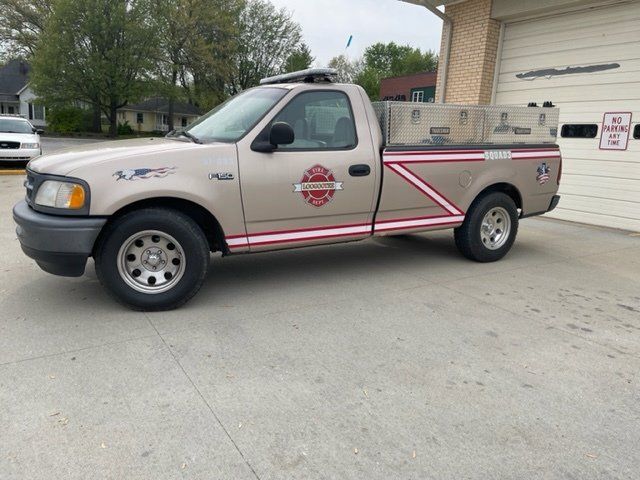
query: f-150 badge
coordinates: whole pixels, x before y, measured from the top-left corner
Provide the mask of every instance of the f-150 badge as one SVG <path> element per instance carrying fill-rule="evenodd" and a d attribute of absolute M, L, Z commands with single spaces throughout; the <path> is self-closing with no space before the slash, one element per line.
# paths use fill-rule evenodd
<path fill-rule="evenodd" d="M 305 202 L 310 205 L 316 207 L 321 207 L 332 201 L 336 191 L 343 190 L 343 182 L 337 182 L 333 172 L 320 165 L 315 165 L 304 172 L 301 182 L 294 185 L 294 192 L 300 192 Z"/>
<path fill-rule="evenodd" d="M 171 174 L 175 173 L 176 167 L 163 167 L 152 169 L 148 168 L 130 169 L 116 171 L 113 176 L 117 177 L 115 181 L 124 180 L 131 181 L 143 179 L 156 178 L 163 178 Z"/>

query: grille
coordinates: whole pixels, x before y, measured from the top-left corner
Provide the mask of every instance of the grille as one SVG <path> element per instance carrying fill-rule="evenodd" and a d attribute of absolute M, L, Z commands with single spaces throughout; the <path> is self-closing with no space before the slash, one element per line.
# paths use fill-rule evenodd
<path fill-rule="evenodd" d="M 498 106 L 478 106 L 427 104 L 404 102 L 374 102 L 374 108 L 382 129 L 385 144 L 390 146 L 417 145 L 457 145 L 492 144 L 533 144 L 556 143 L 559 117 L 559 109 L 553 108 Z"/>
<path fill-rule="evenodd" d="M 10 141 L 0 141 L 0 149 L 19 149 L 20 147 L 20 142 Z"/>

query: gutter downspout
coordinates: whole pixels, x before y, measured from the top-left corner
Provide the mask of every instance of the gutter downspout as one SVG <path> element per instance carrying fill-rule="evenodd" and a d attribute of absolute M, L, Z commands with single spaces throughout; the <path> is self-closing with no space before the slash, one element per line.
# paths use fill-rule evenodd
<path fill-rule="evenodd" d="M 439 61 L 440 63 L 438 70 L 442 69 L 440 92 L 439 93 L 438 103 L 445 103 L 449 64 L 451 47 L 453 35 L 453 22 L 451 18 L 429 2 L 429 0 L 421 0 L 420 4 L 426 8 L 431 12 L 443 20 L 445 29 L 446 29 L 447 33 L 445 41 L 445 52 L 443 59 L 441 54 Z"/>

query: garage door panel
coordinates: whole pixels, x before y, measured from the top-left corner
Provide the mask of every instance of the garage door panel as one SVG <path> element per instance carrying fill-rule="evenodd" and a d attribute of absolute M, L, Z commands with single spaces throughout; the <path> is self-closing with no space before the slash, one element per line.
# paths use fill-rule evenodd
<path fill-rule="evenodd" d="M 588 213 L 583 211 L 564 208 L 558 208 L 545 216 L 567 221 L 597 225 L 605 227 L 634 231 L 640 231 L 640 220 L 629 218 L 609 215 L 602 213 L 592 212 Z"/>
<path fill-rule="evenodd" d="M 574 176 L 571 182 L 567 182 L 562 189 L 561 196 L 572 195 L 577 197 L 590 198 L 595 198 L 609 200 L 629 202 L 635 202 L 636 206 L 639 200 L 637 192 L 639 185 L 631 185 L 624 189 L 617 187 L 610 187 L 604 186 L 605 181 L 599 182 L 597 178 L 590 177 L 591 181 L 576 181 Z M 618 183 L 617 179 L 608 179 L 611 185 Z M 589 177 L 576 177 L 579 178 L 589 178 Z"/>
<path fill-rule="evenodd" d="M 622 192 L 619 197 L 611 197 L 620 200 L 638 199 L 640 184 L 640 179 L 620 178 L 585 174 L 581 172 L 577 174 L 570 172 L 564 172 L 565 180 L 570 180 L 564 183 L 569 186 L 567 190 L 569 193 L 574 186 L 580 187 L 584 187 L 590 190 L 595 189 L 599 189 L 618 190 Z"/>
<path fill-rule="evenodd" d="M 502 91 L 499 87 L 498 94 L 501 99 L 500 103 L 504 103 L 512 105 L 521 105 L 533 101 L 553 100 L 555 103 L 566 102 L 577 102 L 584 98 L 584 93 L 581 89 L 574 86 L 568 86 L 566 87 L 558 87 L 554 89 L 532 89 L 530 88 L 519 91 Z M 605 102 L 612 100 L 632 100 L 639 95 L 637 83 L 618 83 L 620 84 L 598 85 L 592 85 L 589 89 L 589 99 Z M 522 101 L 523 97 L 526 101 Z"/>
<path fill-rule="evenodd" d="M 614 54 L 611 46 L 603 47 L 594 47 L 581 52 L 578 57 L 575 50 L 569 50 L 555 53 L 554 55 L 548 55 L 541 49 L 535 50 L 540 53 L 508 59 L 504 59 L 504 63 L 501 67 L 501 72 L 512 72 L 519 73 L 539 69 L 555 68 L 560 69 L 570 66 L 595 65 L 608 64 L 613 62 L 622 63 L 631 60 L 636 60 L 640 57 L 640 53 L 637 48 L 637 44 L 625 44 L 621 51 Z M 570 75 L 563 77 L 570 78 Z"/>
<path fill-rule="evenodd" d="M 526 80 L 530 83 L 529 90 L 548 90 L 558 88 L 576 87 L 591 86 L 594 82 L 598 82 L 602 86 L 607 86 L 626 83 L 636 85 L 640 76 L 640 70 L 638 71 L 621 71 L 617 73 L 573 75 L 569 78 L 560 76 L 549 78 L 538 78 L 534 80 Z M 514 73 L 500 76 L 505 80 L 500 83 L 499 92 L 519 91 L 523 90 L 522 80 L 517 78 Z"/>
<path fill-rule="evenodd" d="M 605 162 L 598 160 L 587 160 L 570 158 L 564 160 L 563 167 L 563 171 L 567 174 L 586 175 L 590 174 L 616 178 L 624 178 L 640 180 L 640 164 L 632 162 Z M 567 175 L 562 184 L 571 183 L 571 178 Z"/>
<path fill-rule="evenodd" d="M 638 31 L 637 25 L 620 30 L 616 27 L 614 31 L 604 35 L 593 32 L 589 35 L 580 36 L 579 38 L 559 40 L 551 42 L 543 42 L 532 40 L 523 40 L 521 45 L 515 45 L 503 50 L 503 59 L 515 59 L 519 58 L 523 55 L 534 55 L 540 51 L 540 47 L 543 47 L 546 54 L 566 52 L 569 47 L 572 51 L 577 44 L 582 48 L 589 48 L 619 46 L 636 42 L 640 40 L 640 31 Z M 567 32 L 563 36 L 568 37 Z"/>
<path fill-rule="evenodd" d="M 543 18 L 538 21 L 530 21 L 514 23 L 517 28 L 513 28 L 505 33 L 505 39 L 509 41 L 516 40 L 525 37 L 535 37 L 539 38 L 543 37 L 550 32 L 560 32 L 564 31 L 573 32 L 579 32 L 584 30 L 610 26 L 629 20 L 640 20 L 640 12 L 631 5 L 620 5 L 596 9 L 591 9 L 587 11 L 570 13 Z"/>
<path fill-rule="evenodd" d="M 560 191 L 563 198 L 559 208 L 551 215 L 557 218 L 619 228 L 640 230 L 640 140 L 630 138 L 628 151 L 605 151 L 598 149 L 604 112 L 632 112 L 634 122 L 631 130 L 640 119 L 640 2 L 626 3 L 617 5 L 505 25 L 496 96 L 497 104 L 525 105 L 529 102 L 551 100 L 560 107 L 560 123 L 595 123 L 599 126 L 598 139 L 559 138 L 558 142 L 562 149 L 564 175 Z M 542 77 L 527 81 L 515 77 L 519 73 L 555 68 L 562 71 L 568 67 L 609 64 L 618 63 L 620 68 L 592 73 L 557 75 L 550 78 Z"/>

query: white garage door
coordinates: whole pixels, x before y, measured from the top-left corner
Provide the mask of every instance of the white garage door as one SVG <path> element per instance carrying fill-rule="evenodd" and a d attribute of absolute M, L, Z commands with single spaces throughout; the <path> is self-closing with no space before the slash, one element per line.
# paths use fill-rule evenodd
<path fill-rule="evenodd" d="M 562 219 L 631 230 L 640 231 L 640 139 L 634 139 L 634 129 L 640 121 L 640 2 L 627 3 L 506 25 L 500 62 L 496 104 L 526 105 L 530 100 L 540 103 L 549 99 L 561 108 L 561 125 L 597 125 L 596 138 L 561 138 L 559 142 L 563 151 L 564 167 L 560 207 L 551 215 Z M 604 116 L 606 112 L 633 112 L 629 143 L 627 151 L 599 150 Z M 596 130 L 588 127 L 567 128 L 575 135 L 594 135 Z"/>

